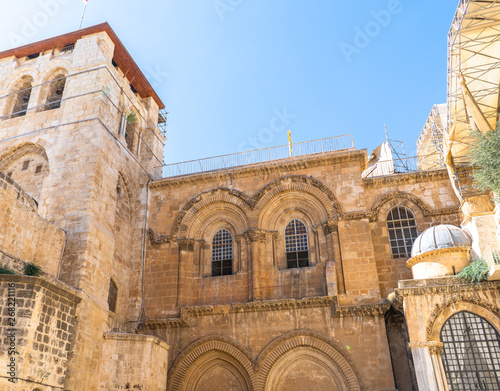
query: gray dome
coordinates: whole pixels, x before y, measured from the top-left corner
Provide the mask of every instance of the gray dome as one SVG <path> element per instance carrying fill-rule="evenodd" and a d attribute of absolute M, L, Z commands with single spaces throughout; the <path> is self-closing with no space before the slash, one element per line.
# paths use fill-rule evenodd
<path fill-rule="evenodd" d="M 431 251 L 439 249 L 458 247 L 471 247 L 472 239 L 468 232 L 456 226 L 442 224 L 444 225 L 439 225 L 426 229 L 423 233 L 418 236 L 413 244 L 411 255 L 413 257 Z"/>

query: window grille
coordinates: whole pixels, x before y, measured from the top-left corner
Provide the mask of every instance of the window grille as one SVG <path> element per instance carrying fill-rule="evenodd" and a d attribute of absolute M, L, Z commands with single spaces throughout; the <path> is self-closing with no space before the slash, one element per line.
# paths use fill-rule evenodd
<path fill-rule="evenodd" d="M 309 266 L 309 259 L 308 246 L 307 231 L 305 226 L 301 221 L 294 219 L 285 227 L 285 245 L 287 264 L 287 268 L 305 267 Z"/>
<path fill-rule="evenodd" d="M 411 257 L 411 251 L 413 243 L 418 235 L 415 218 L 412 212 L 408 208 L 401 206 L 397 206 L 389 211 L 387 218 L 387 224 L 390 243 L 393 258 L 407 258 Z"/>
<path fill-rule="evenodd" d="M 499 334 L 490 323 L 483 318 L 470 312 L 463 311 L 453 315 L 446 321 L 441 330 L 441 340 L 443 344 L 442 357 L 445 373 L 450 391 L 494 390 L 500 391 L 500 338 Z"/>
<path fill-rule="evenodd" d="M 220 229 L 215 235 L 212 242 L 212 276 L 232 275 L 233 271 L 232 265 L 233 257 L 233 239 L 231 233 L 226 229 Z"/>

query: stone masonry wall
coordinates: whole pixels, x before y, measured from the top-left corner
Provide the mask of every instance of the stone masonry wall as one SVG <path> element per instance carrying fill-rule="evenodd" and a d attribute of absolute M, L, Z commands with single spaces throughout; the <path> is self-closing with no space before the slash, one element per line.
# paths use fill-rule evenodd
<path fill-rule="evenodd" d="M 0 279 L 0 334 L 3 342 L 0 348 L 0 360 L 2 371 L 0 379 L 0 389 L 8 391 L 14 390 L 25 391 L 32 390 L 36 384 L 51 386 L 55 389 L 63 389 L 68 367 L 68 363 L 75 339 L 75 329 L 78 304 L 81 300 L 74 291 L 60 283 L 50 283 L 36 277 L 2 275 Z M 7 364 L 11 362 L 14 357 L 13 376 L 7 373 L 8 369 Z M 17 379 L 15 384 L 8 381 L 11 376 Z M 9 347 L 14 348 L 10 352 L 17 352 L 10 354 Z"/>
<path fill-rule="evenodd" d="M 100 369 L 101 375 L 99 389 L 104 391 L 113 390 L 125 390 L 162 391 L 166 390 L 168 363 L 168 351 L 169 347 L 166 343 L 155 337 L 148 335 L 117 333 L 104 333 L 103 354 Z"/>
<path fill-rule="evenodd" d="M 21 271 L 25 263 L 30 262 L 40 266 L 43 272 L 53 276 L 57 274 L 59 262 L 61 258 L 65 240 L 65 233 L 53 224 L 39 216 L 28 201 L 31 198 L 18 189 L 15 193 L 8 188 L 14 189 L 15 183 L 8 178 L 2 179 L 2 173 L 0 173 L 0 184 L 4 184 L 0 189 L 0 249 L 6 260 L 2 264 Z M 17 258 L 20 262 L 13 263 Z"/>

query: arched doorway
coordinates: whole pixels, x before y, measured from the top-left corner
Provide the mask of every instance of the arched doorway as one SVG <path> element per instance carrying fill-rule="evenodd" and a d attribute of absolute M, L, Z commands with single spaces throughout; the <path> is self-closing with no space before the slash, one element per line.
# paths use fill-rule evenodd
<path fill-rule="evenodd" d="M 468 311 L 461 311 L 449 317 L 444 324 L 441 330 L 440 336 L 443 343 L 443 349 L 441 355 L 448 384 L 450 391 L 500 390 L 500 336 L 497 330 L 484 318 Z"/>

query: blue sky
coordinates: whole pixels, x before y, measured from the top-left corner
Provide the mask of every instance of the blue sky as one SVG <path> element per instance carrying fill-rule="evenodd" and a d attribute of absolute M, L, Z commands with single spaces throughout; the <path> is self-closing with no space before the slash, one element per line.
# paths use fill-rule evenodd
<path fill-rule="evenodd" d="M 289 0 L 195 0 L 187 1 L 161 0 L 89 0 L 83 27 L 108 21 L 164 101 L 169 112 L 165 161 L 169 163 L 286 144 L 286 130 L 291 129 L 293 142 L 304 141 L 352 133 L 356 147 L 371 150 L 384 140 L 384 122 L 392 139 L 404 140 L 408 157 L 415 155 L 417 138 L 434 103 L 446 102 L 446 77 L 447 35 L 458 0 L 391 0 L 387 1 Z M 0 14 L 0 51 L 78 29 L 83 8 L 82 0 L 36 0 L 8 1 L 3 0 Z"/>

